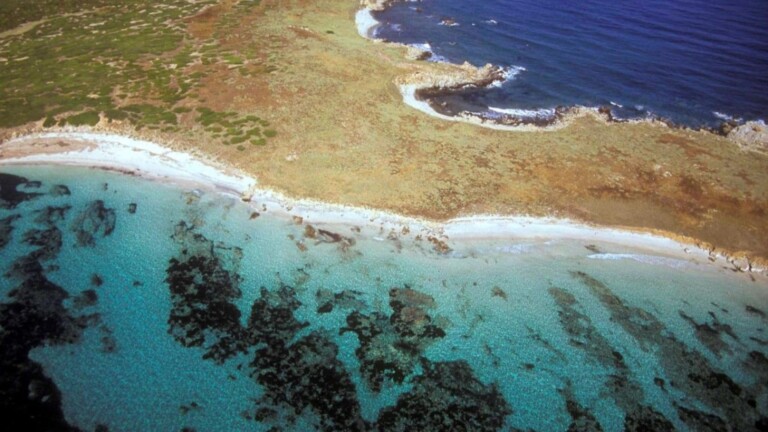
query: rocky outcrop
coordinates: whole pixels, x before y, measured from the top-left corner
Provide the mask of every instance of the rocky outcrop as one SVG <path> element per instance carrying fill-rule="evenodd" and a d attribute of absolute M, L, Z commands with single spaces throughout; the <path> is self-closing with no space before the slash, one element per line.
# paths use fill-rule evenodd
<path fill-rule="evenodd" d="M 426 60 L 432 57 L 432 52 L 413 46 L 408 46 L 406 53 L 406 58 L 413 61 L 421 61 Z"/>
<path fill-rule="evenodd" d="M 733 129 L 727 134 L 727 138 L 739 145 L 742 149 L 754 151 L 768 152 L 768 126 L 762 121 L 751 121 Z"/>
<path fill-rule="evenodd" d="M 381 312 L 374 312 L 369 315 L 356 311 L 347 316 L 347 327 L 340 329 L 340 334 L 351 332 L 357 335 L 360 347 L 354 352 L 360 361 L 360 372 L 372 390 L 376 392 L 380 392 L 386 380 L 390 380 L 398 384 L 402 383 L 413 370 L 428 346 L 445 336 L 445 332 L 426 311 L 436 306 L 435 300 L 430 296 L 406 287 L 404 288 L 392 288 L 389 293 L 390 305 L 393 311 L 389 316 Z"/>
<path fill-rule="evenodd" d="M 361 6 L 367 9 L 374 11 L 380 11 L 386 9 L 387 6 L 396 0 L 361 0 L 360 2 Z"/>
<path fill-rule="evenodd" d="M 77 244 L 82 247 L 93 247 L 97 236 L 106 237 L 112 234 L 115 228 L 116 220 L 116 214 L 114 210 L 106 207 L 104 201 L 100 200 L 96 200 L 89 203 L 86 207 L 76 218 L 72 225 L 72 230 L 75 234 L 77 239 Z"/>
<path fill-rule="evenodd" d="M 420 89 L 438 89 L 446 91 L 456 90 L 471 87 L 486 87 L 506 79 L 506 70 L 501 67 L 490 64 L 480 67 L 476 67 L 465 61 L 463 65 L 443 64 L 441 68 L 431 68 L 427 70 L 422 70 L 403 78 L 399 79 L 398 85 L 414 85 Z"/>

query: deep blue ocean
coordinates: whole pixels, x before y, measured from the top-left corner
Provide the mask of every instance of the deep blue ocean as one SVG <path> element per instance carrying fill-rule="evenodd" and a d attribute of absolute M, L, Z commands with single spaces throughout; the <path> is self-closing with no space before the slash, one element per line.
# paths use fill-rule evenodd
<path fill-rule="evenodd" d="M 436 250 L 428 239 L 341 223 L 333 225 L 275 215 L 258 202 L 247 203 L 201 186 L 163 184 L 121 174 L 60 166 L 2 167 L 0 180 L 0 415 L 19 431 L 435 431 L 571 431 L 766 430 L 768 413 L 768 281 L 764 275 L 749 275 L 706 261 L 698 262 L 611 243 L 545 239 L 447 240 L 451 251 Z"/>
<path fill-rule="evenodd" d="M 476 65 L 492 64 L 525 69 L 501 87 L 464 93 L 462 102 L 478 108 L 489 107 L 533 110 L 576 105 L 593 107 L 610 105 L 619 118 L 660 117 L 693 127 L 716 126 L 725 119 L 759 120 L 768 118 L 768 2 L 761 0 L 720 1 L 690 0 L 669 1 L 659 0 L 633 1 L 598 0 L 574 1 L 548 0 L 424 0 L 419 2 L 396 2 L 390 9 L 373 15 L 383 24 L 376 32 L 377 37 L 409 44 L 429 43 L 437 57 L 455 63 L 469 62 Z"/>

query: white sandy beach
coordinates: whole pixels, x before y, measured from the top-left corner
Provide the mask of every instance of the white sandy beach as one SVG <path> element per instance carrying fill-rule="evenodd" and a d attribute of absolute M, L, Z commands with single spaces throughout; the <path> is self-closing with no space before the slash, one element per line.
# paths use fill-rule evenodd
<path fill-rule="evenodd" d="M 259 188 L 257 180 L 233 169 L 183 152 L 172 150 L 151 142 L 119 135 L 84 131 L 62 131 L 17 137 L 0 144 L 0 150 L 6 151 L 35 148 L 29 155 L 0 158 L 0 165 L 16 165 L 55 164 L 99 168 L 128 173 L 150 179 L 202 188 L 213 189 L 250 202 L 255 211 L 264 211 L 293 220 L 300 217 L 303 223 L 334 228 L 353 227 L 361 228 L 361 234 L 384 241 L 387 237 L 401 239 L 434 237 L 452 245 L 481 240 L 526 241 L 577 240 L 586 244 L 597 242 L 632 248 L 638 254 L 607 254 L 603 257 L 589 257 L 595 259 L 638 259 L 641 255 L 658 256 L 692 261 L 748 270 L 749 264 L 711 253 L 699 247 L 654 234 L 602 227 L 595 227 L 565 219 L 519 216 L 479 215 L 437 222 L 403 216 L 379 210 L 291 198 L 271 190 Z M 641 258 L 649 262 L 665 263 L 663 261 Z M 766 272 L 762 269 L 751 268 L 752 272 Z M 61 147 L 60 142 L 69 143 L 67 147 Z"/>

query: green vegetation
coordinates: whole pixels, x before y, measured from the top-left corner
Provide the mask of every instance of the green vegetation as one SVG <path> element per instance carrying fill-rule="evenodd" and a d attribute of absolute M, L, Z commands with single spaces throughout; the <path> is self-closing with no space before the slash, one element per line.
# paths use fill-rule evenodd
<path fill-rule="evenodd" d="M 66 119 L 66 123 L 70 125 L 76 126 L 87 125 L 93 126 L 97 124 L 100 120 L 99 113 L 92 111 L 88 111 L 71 116 Z"/>
<path fill-rule="evenodd" d="M 4 0 L 0 3 L 0 31 L 16 28 L 26 22 L 41 21 L 23 33 L 5 35 L 0 41 L 0 128 L 10 128 L 42 120 L 44 127 L 71 125 L 96 125 L 102 115 L 109 121 L 129 122 L 139 129 L 145 128 L 169 132 L 180 131 L 180 122 L 199 122 L 204 130 L 228 145 L 246 143 L 265 145 L 266 138 L 276 136 L 273 130 L 261 131 L 269 123 L 257 117 L 200 108 L 193 114 L 193 107 L 203 104 L 198 95 L 199 83 L 212 72 L 202 65 L 235 65 L 244 76 L 273 68 L 270 64 L 259 64 L 257 51 L 240 52 L 221 48 L 216 38 L 197 40 L 187 30 L 189 18 L 216 1 L 167 0 L 163 2 L 150 0 Z M 217 26 L 236 21 L 244 9 L 258 5 L 259 1 L 242 1 Z"/>
<path fill-rule="evenodd" d="M 7 0 L 3 0 L 0 4 L 0 32 L 12 29 L 24 23 L 39 20 L 49 16 L 53 16 L 68 13 L 74 13 L 95 8 L 113 5 L 119 5 L 126 2 L 119 0 Z"/>
<path fill-rule="evenodd" d="M 239 144 L 249 142 L 254 145 L 266 145 L 266 138 L 271 138 L 277 135 L 276 131 L 272 130 L 267 130 L 263 131 L 262 128 L 268 126 L 268 122 L 254 115 L 242 116 L 234 112 L 216 112 L 206 108 L 197 108 L 198 115 L 197 121 L 204 126 L 204 129 L 214 137 L 222 139 L 225 145 Z M 237 148 L 242 151 L 240 144 Z"/>
<path fill-rule="evenodd" d="M 171 85 L 175 81 L 180 81 L 181 73 L 159 58 L 176 50 L 184 43 L 182 23 L 168 24 L 183 15 L 193 13 L 198 6 L 188 4 L 184 1 L 175 1 L 159 6 L 150 1 L 135 1 L 130 5 L 91 10 L 81 15 L 52 17 L 25 34 L 0 39 L 0 56 L 5 60 L 0 72 L 0 127 L 12 127 L 41 119 L 85 111 L 105 112 L 110 119 L 129 118 L 141 125 L 176 121 L 151 109 L 135 110 L 141 117 L 119 115 L 120 98 L 113 95 L 114 90 L 121 89 L 124 96 L 135 95 L 156 105 L 156 109 L 171 109 L 190 89 L 189 85 Z M 84 118 L 67 119 L 68 124 L 92 124 L 93 113 Z M 110 2 L 92 2 L 85 5 L 104 5 Z M 180 61 L 178 52 L 170 61 Z M 70 4 L 68 11 L 74 10 Z"/>

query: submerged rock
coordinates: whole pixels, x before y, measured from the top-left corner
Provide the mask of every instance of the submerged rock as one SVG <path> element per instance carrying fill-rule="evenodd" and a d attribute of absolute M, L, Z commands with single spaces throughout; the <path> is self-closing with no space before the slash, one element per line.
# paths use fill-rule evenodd
<path fill-rule="evenodd" d="M 413 370 L 424 350 L 431 344 L 445 336 L 445 331 L 433 323 L 432 317 L 425 310 L 435 307 L 435 303 L 432 297 L 406 287 L 390 289 L 390 303 L 393 313 L 389 316 L 379 312 L 374 312 L 369 315 L 356 311 L 347 316 L 347 327 L 340 329 L 340 335 L 350 331 L 356 334 L 361 346 L 354 352 L 360 361 L 360 372 L 372 390 L 379 392 L 386 379 L 390 379 L 396 383 L 402 383 Z"/>
<path fill-rule="evenodd" d="M 572 419 L 572 421 L 567 430 L 569 432 L 602 432 L 603 428 L 594 416 L 571 397 L 566 397 L 566 408 Z"/>
<path fill-rule="evenodd" d="M 68 196 L 72 194 L 69 188 L 65 185 L 58 184 L 60 185 L 55 185 L 50 188 L 49 194 L 54 197 L 64 196 Z"/>
<path fill-rule="evenodd" d="M 338 347 L 327 335 L 316 331 L 293 342 L 298 334 L 308 323 L 298 320 L 293 313 L 302 305 L 296 297 L 295 289 L 284 284 L 275 292 L 262 288 L 258 299 L 254 302 L 248 324 L 248 338 L 253 346 L 264 346 L 257 351 L 251 365 L 254 369 L 252 375 L 266 390 L 260 402 L 267 405 L 291 407 L 297 415 L 309 407 L 319 422 L 317 429 L 325 431 L 361 431 L 370 429 L 362 418 L 354 384 L 341 362 L 337 359 Z M 264 411 L 262 406 L 255 416 Z"/>
<path fill-rule="evenodd" d="M 329 290 L 321 289 L 316 292 L 317 305 L 317 313 L 321 314 L 333 312 L 334 308 L 343 309 L 349 309 L 362 310 L 366 308 L 365 302 L 359 299 L 363 294 L 361 291 L 345 290 L 338 293 L 334 293 Z"/>
<path fill-rule="evenodd" d="M 724 431 L 729 429 L 723 419 L 715 415 L 680 406 L 676 406 L 678 415 L 681 419 L 686 424 L 693 430 L 699 432 L 711 432 Z"/>
<path fill-rule="evenodd" d="M 43 209 L 34 211 L 36 215 L 35 222 L 39 224 L 54 225 L 61 221 L 65 220 L 66 216 L 71 207 L 70 205 L 60 206 L 61 207 L 53 206 L 48 206 Z"/>
<path fill-rule="evenodd" d="M 638 411 L 645 396 L 641 385 L 631 373 L 623 357 L 595 327 L 590 317 L 578 310 L 579 304 L 573 294 L 561 288 L 551 287 L 548 291 L 557 304 L 559 320 L 564 330 L 569 337 L 569 342 L 573 347 L 583 350 L 589 360 L 599 364 L 610 370 L 603 385 L 606 395 L 612 398 L 618 407 L 627 412 Z"/>
<path fill-rule="evenodd" d="M 213 243 L 202 235 L 196 233 L 183 222 L 179 222 L 173 238 L 180 246 L 180 254 L 170 260 L 166 271 L 168 284 L 171 294 L 172 307 L 168 320 L 169 332 L 178 342 L 187 347 L 202 346 L 207 350 L 203 358 L 210 358 L 220 363 L 239 352 L 244 352 L 248 344 L 243 328 L 240 322 L 241 312 L 232 302 L 242 296 L 239 286 L 241 278 L 237 272 L 239 268 L 240 255 L 235 249 L 216 248 Z"/>
<path fill-rule="evenodd" d="M 512 409 L 499 390 L 496 384 L 485 385 L 477 379 L 469 365 L 464 361 L 442 362 L 433 363 L 425 359 L 421 361 L 423 374 L 413 378 L 413 388 L 408 392 L 400 396 L 395 406 L 386 408 L 380 413 L 375 430 L 380 431 L 435 431 L 439 430 L 450 431 L 498 431 L 504 424 L 507 416 L 512 414 Z"/>
<path fill-rule="evenodd" d="M 712 352 L 718 356 L 721 356 L 723 351 L 730 354 L 731 350 L 727 343 L 723 340 L 722 335 L 724 333 L 728 335 L 734 340 L 738 340 L 730 325 L 721 323 L 714 314 L 711 314 L 713 321 L 711 325 L 708 323 L 699 323 L 680 309 L 679 315 L 693 327 L 695 331 L 696 338 Z"/>
<path fill-rule="evenodd" d="M 95 238 L 100 233 L 102 237 L 108 236 L 114 231 L 116 223 L 116 214 L 114 209 L 105 207 L 104 201 L 100 200 L 95 200 L 88 204 L 84 210 L 77 216 L 72 225 L 72 230 L 76 235 L 78 246 L 84 246 L 91 247 L 95 246 Z"/>
<path fill-rule="evenodd" d="M 718 370 L 699 352 L 691 349 L 678 339 L 654 316 L 645 310 L 627 305 L 602 282 L 582 272 L 572 272 L 572 275 L 588 287 L 594 296 L 609 310 L 612 320 L 649 352 L 655 352 L 658 361 L 669 380 L 669 386 L 697 401 L 710 412 L 721 418 L 733 429 L 742 431 L 755 430 L 754 425 L 764 416 L 757 409 L 754 396 L 740 386 L 724 372 Z M 664 430 L 668 421 L 660 419 L 651 411 L 646 410 L 639 414 L 628 413 L 628 421 L 637 431 L 640 426 L 652 427 L 644 430 Z"/>
<path fill-rule="evenodd" d="M 624 426 L 625 432 L 670 432 L 675 431 L 673 424 L 660 413 L 649 407 L 644 406 L 639 409 L 631 412 L 625 417 Z"/>
<path fill-rule="evenodd" d="M 0 173 L 0 209 L 12 209 L 22 202 L 34 199 L 43 194 L 40 193 L 33 193 L 23 192 L 18 190 L 19 186 L 23 186 L 29 184 L 29 180 L 23 177 L 5 173 Z"/>
<path fill-rule="evenodd" d="M 7 217 L 0 220 L 0 251 L 10 242 L 13 230 L 13 222 L 14 222 L 22 217 L 19 215 L 12 215 Z"/>
<path fill-rule="evenodd" d="M 29 255 L 37 260 L 47 261 L 56 257 L 59 253 L 62 247 L 63 241 L 61 232 L 57 227 L 53 226 L 45 230 L 33 229 L 26 232 L 23 237 L 23 242 L 30 245 L 39 247 Z"/>
<path fill-rule="evenodd" d="M 29 358 L 29 352 L 39 346 L 77 343 L 84 329 L 90 324 L 98 320 L 98 314 L 76 316 L 64 305 L 69 295 L 65 290 L 46 278 L 40 261 L 55 258 L 61 246 L 61 232 L 54 226 L 50 224 L 47 230 L 29 230 L 24 237 L 26 242 L 39 247 L 15 262 L 8 275 L 21 281 L 8 295 L 10 302 L 0 303 L 0 410 L 3 414 L 3 420 L 19 430 L 44 430 L 71 431 L 78 430 L 66 423 L 61 406 L 61 394 L 53 381 L 46 376 L 41 366 Z M 97 301 L 93 297 L 91 305 Z"/>

